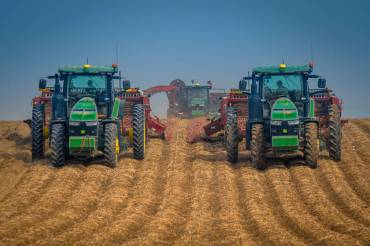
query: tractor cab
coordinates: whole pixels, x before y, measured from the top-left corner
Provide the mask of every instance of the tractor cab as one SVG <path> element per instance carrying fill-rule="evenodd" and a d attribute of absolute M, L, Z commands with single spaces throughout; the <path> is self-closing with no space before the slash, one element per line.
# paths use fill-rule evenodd
<path fill-rule="evenodd" d="M 113 110 L 114 96 L 114 89 L 113 78 L 119 78 L 113 75 L 117 72 L 117 66 L 104 66 L 99 67 L 86 64 L 81 67 L 71 67 L 71 66 L 59 69 L 59 75 L 55 75 L 54 77 L 56 81 L 55 86 L 57 91 L 59 85 L 58 80 L 61 80 L 63 85 L 63 90 L 59 96 L 55 95 L 56 99 L 61 99 L 61 95 L 62 95 L 66 104 L 66 118 L 72 120 L 81 118 L 78 117 L 86 117 L 90 114 L 85 111 L 95 111 L 91 108 L 96 108 L 96 117 L 99 119 L 105 119 L 109 118 Z M 84 115 L 80 113 L 84 111 Z"/>
<path fill-rule="evenodd" d="M 312 66 L 287 66 L 284 64 L 274 67 L 258 67 L 254 69 L 251 77 L 245 78 L 252 81 L 250 101 L 250 123 L 257 122 L 263 122 L 269 125 L 280 124 L 284 121 L 288 121 L 292 120 L 297 123 L 299 120 L 303 121 L 311 119 L 314 119 L 314 102 L 310 98 L 310 93 L 308 80 L 311 78 L 320 78 L 316 75 L 311 75 L 312 70 Z M 319 79 L 319 88 L 325 87 L 325 79 Z"/>
<path fill-rule="evenodd" d="M 303 78 L 301 74 L 285 74 L 277 75 L 271 74 L 273 75 L 264 75 L 260 78 L 262 86 L 261 95 L 264 100 L 263 114 L 263 118 L 269 119 L 271 112 L 272 107 L 275 103 L 275 102 L 281 98 L 285 98 L 288 99 L 295 105 L 300 116 L 303 116 L 303 107 L 304 103 L 302 100 L 304 97 Z"/>

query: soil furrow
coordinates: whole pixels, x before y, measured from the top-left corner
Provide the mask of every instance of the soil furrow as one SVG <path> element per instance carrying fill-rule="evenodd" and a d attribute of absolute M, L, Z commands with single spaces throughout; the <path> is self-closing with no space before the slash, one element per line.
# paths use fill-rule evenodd
<path fill-rule="evenodd" d="M 53 238 L 75 224 L 79 224 L 92 212 L 96 209 L 96 207 L 100 200 L 100 196 L 106 192 L 109 187 L 111 180 L 110 169 L 105 167 L 98 167 L 96 168 L 90 167 L 83 173 L 82 183 L 79 190 L 76 190 L 70 198 L 69 202 L 60 207 L 58 213 L 53 217 L 45 222 L 44 227 L 30 228 L 24 229 L 24 231 L 19 238 L 15 238 L 14 241 L 18 244 L 29 244 L 39 239 L 46 238 Z M 49 244 L 52 239 L 48 239 Z"/>
<path fill-rule="evenodd" d="M 213 194 L 212 189 L 210 182 L 213 177 L 212 167 L 208 165 L 203 165 L 194 155 L 193 170 L 193 187 L 192 198 L 191 211 L 189 216 L 188 221 L 185 226 L 185 231 L 181 237 L 175 242 L 178 244 L 196 244 L 194 245 L 204 244 L 208 243 L 209 238 L 208 236 L 212 230 L 212 222 L 213 220 L 211 198 L 212 200 L 211 194 Z M 195 154 L 199 152 L 200 146 L 198 144 L 192 145 L 193 151 L 191 152 Z"/>
<path fill-rule="evenodd" d="M 305 204 L 311 215 L 316 217 L 317 220 L 330 230 L 349 235 L 358 239 L 365 243 L 370 241 L 370 229 L 358 223 L 338 210 L 335 205 L 327 197 L 318 183 L 313 173 L 316 170 L 307 172 L 307 169 L 303 167 L 294 167 L 289 170 L 291 175 L 294 186 L 297 190 L 297 193 Z"/>
<path fill-rule="evenodd" d="M 294 229 L 298 233 L 307 240 L 309 244 L 348 245 L 348 242 L 358 244 L 359 242 L 348 236 L 324 228 L 318 220 L 306 213 L 305 204 L 300 199 L 296 191 L 293 187 L 292 181 L 287 170 L 281 168 L 279 169 L 269 169 L 265 174 L 265 178 L 271 194 L 274 198 L 276 207 L 275 207 L 284 218 Z M 335 243 L 332 241 L 338 241 Z"/>
<path fill-rule="evenodd" d="M 370 207 L 361 200 L 357 196 L 345 180 L 342 174 L 331 162 L 327 161 L 320 161 L 320 172 L 314 172 L 315 176 L 323 190 L 331 201 L 336 204 L 337 208 L 341 210 L 341 212 L 352 218 L 358 222 L 361 223 L 367 227 L 370 227 Z"/>
<path fill-rule="evenodd" d="M 348 147 L 344 153 L 350 156 L 354 155 L 362 161 L 360 162 L 353 162 L 353 165 L 358 166 L 362 168 L 362 171 L 366 171 L 368 166 L 365 164 L 370 163 L 370 155 L 368 151 L 369 150 L 370 140 L 369 136 L 361 131 L 361 128 L 354 124 L 350 124 L 344 129 L 346 129 L 343 133 L 344 142 L 343 140 L 342 142 L 342 146 L 344 145 Z"/>
<path fill-rule="evenodd" d="M 276 206 L 268 195 L 269 190 L 264 181 L 263 173 L 253 169 L 245 167 L 243 167 L 237 178 L 237 186 L 239 190 L 239 202 L 240 212 L 243 217 L 247 231 L 253 235 L 253 240 L 259 244 L 266 245 L 305 245 L 305 239 L 296 234 L 296 232 L 291 230 L 290 226 L 283 219 L 282 215 L 276 212 Z"/>
<path fill-rule="evenodd" d="M 43 221 L 53 217 L 58 212 L 58 208 L 68 201 L 70 197 L 80 184 L 79 180 L 82 175 L 77 169 L 72 170 L 65 168 L 66 169 L 52 170 L 57 173 L 54 183 L 46 188 L 41 198 L 35 203 L 21 214 L 8 220 L 7 223 L 0 227 L 0 237 L 10 237 L 17 234 L 22 234 L 24 228 L 32 228 L 32 232 L 37 231 L 35 228 L 42 227 Z"/>
<path fill-rule="evenodd" d="M 12 193 L 8 196 L 1 202 L 0 211 L 1 218 L 3 218 L 4 223 L 12 218 L 12 217 L 17 216 L 26 212 L 26 210 L 36 205 L 39 199 L 41 199 L 43 195 L 47 188 L 55 182 L 55 178 L 56 174 L 53 170 L 48 170 L 45 172 L 45 167 L 40 167 L 36 166 L 32 167 L 30 172 L 28 172 L 27 177 L 14 188 L 14 193 Z"/>
<path fill-rule="evenodd" d="M 149 165 L 141 172 L 141 174 L 137 189 L 134 192 L 133 197 L 130 201 L 127 207 L 123 213 L 117 214 L 115 220 L 111 222 L 108 228 L 96 234 L 91 238 L 87 240 L 88 244 L 121 244 L 134 238 L 137 232 L 141 230 L 143 226 L 149 222 L 157 213 L 163 199 L 163 187 L 166 183 L 166 174 L 168 162 L 168 157 L 169 143 L 164 143 L 161 152 L 155 151 L 154 152 L 155 146 L 150 147 L 153 151 L 145 162 Z M 138 164 L 143 164 L 145 163 L 138 162 Z M 84 240 L 82 244 L 86 243 Z"/>
<path fill-rule="evenodd" d="M 356 137 L 356 135 L 352 134 L 349 136 L 347 135 L 351 133 L 343 133 L 342 154 L 342 162 L 336 163 L 333 162 L 333 165 L 336 165 L 342 172 L 346 180 L 358 197 L 368 204 L 370 205 L 370 192 L 369 194 L 370 186 L 370 180 L 366 171 L 368 168 L 368 163 L 370 163 L 370 159 L 368 160 L 360 156 L 364 156 L 365 153 L 362 145 L 360 151 L 356 148 L 359 143 L 368 146 L 370 145 L 370 141 L 367 142 L 360 138 Z"/>
<path fill-rule="evenodd" d="M 239 201 L 240 201 L 239 192 L 237 184 L 238 173 L 239 171 L 236 166 L 231 166 L 228 164 L 217 162 L 217 168 L 216 172 L 217 182 L 219 187 L 218 191 L 219 191 L 218 197 L 220 206 L 219 212 L 219 216 L 222 231 L 219 236 L 221 244 L 226 244 L 230 243 L 234 245 L 253 245 L 257 243 L 253 239 L 252 233 L 248 231 L 244 224 L 244 220 L 242 215 L 240 206 Z"/>
<path fill-rule="evenodd" d="M 352 123 L 356 125 L 364 132 L 368 135 L 369 138 L 370 136 L 370 121 L 368 120 L 354 120 L 349 123 L 350 124 Z"/>
<path fill-rule="evenodd" d="M 172 245 L 184 232 L 186 223 L 191 210 L 192 194 L 193 185 L 192 182 L 192 162 L 193 160 L 192 155 L 194 154 L 186 140 L 186 122 L 180 122 L 177 129 L 174 133 L 173 139 L 170 143 L 169 162 L 167 172 L 167 182 L 164 191 L 164 199 L 154 220 L 140 231 L 130 243 L 134 245 L 146 243 L 150 245 L 157 244 L 168 244 Z"/>
<path fill-rule="evenodd" d="M 58 169 L 47 167 L 48 159 L 38 161 L 31 165 L 25 164 L 30 158 L 30 140 L 28 127 L 18 137 L 19 128 L 14 127 L 14 122 L 4 124 L 0 122 L 0 132 L 4 133 L 0 143 L 0 185 L 0 245 L 222 245 L 368 245 L 370 240 L 370 182 L 368 165 L 370 161 L 370 120 L 351 120 L 343 127 L 342 150 L 342 161 L 336 162 L 329 160 L 327 152 L 323 152 L 317 169 L 311 169 L 304 165 L 302 160 L 286 160 L 286 166 L 283 161 L 269 160 L 270 166 L 266 171 L 259 171 L 249 166 L 249 152 L 244 150 L 244 144 L 240 143 L 239 164 L 232 165 L 226 161 L 226 153 L 222 142 L 199 142 L 192 144 L 185 142 L 189 131 L 196 132 L 190 120 L 169 119 L 168 123 L 173 136 L 171 142 L 153 138 L 147 145 L 146 159 L 142 161 L 134 160 L 129 152 L 124 155 L 116 169 L 98 165 L 99 158 L 86 166 L 68 165 Z"/>
<path fill-rule="evenodd" d="M 8 196 L 12 196 L 16 192 L 15 189 L 19 188 L 19 186 L 23 183 L 25 183 L 25 179 L 29 177 L 29 175 L 30 169 L 28 169 L 24 168 L 24 163 L 19 161 L 15 161 L 12 157 L 12 159 L 5 161 L 4 160 L 0 161 L 1 170 L 2 176 L 3 177 L 0 181 L 0 205 L 9 198 L 8 197 Z"/>
<path fill-rule="evenodd" d="M 60 234 L 53 238 L 53 241 L 62 244 L 66 242 L 71 242 L 71 243 L 85 240 L 103 228 L 108 228 L 114 217 L 127 207 L 128 200 L 132 197 L 132 190 L 135 185 L 140 171 L 141 165 L 130 159 L 127 158 L 120 161 L 119 166 L 114 172 L 112 179 L 112 182 L 108 190 L 104 193 L 100 203 L 97 205 L 96 210 L 89 214 L 86 219 L 79 224 L 70 227 Z M 45 240 L 44 239 L 39 242 L 44 244 Z"/>

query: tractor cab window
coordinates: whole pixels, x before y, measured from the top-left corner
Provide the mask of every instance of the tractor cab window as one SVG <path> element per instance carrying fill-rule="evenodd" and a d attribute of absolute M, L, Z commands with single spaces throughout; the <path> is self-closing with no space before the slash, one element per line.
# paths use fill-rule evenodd
<path fill-rule="evenodd" d="M 191 98 L 207 98 L 208 91 L 207 88 L 192 88 L 188 90 L 188 97 Z"/>
<path fill-rule="evenodd" d="M 69 78 L 69 94 L 71 97 L 79 95 L 86 95 L 95 96 L 100 93 L 106 92 L 107 83 L 106 82 L 106 76 L 98 75 L 71 75 Z"/>
<path fill-rule="evenodd" d="M 263 76 L 262 79 L 263 84 L 262 93 L 263 98 L 266 100 L 264 107 L 263 113 L 264 117 L 269 118 L 270 116 L 270 111 L 272 106 L 277 99 L 281 97 L 286 97 L 290 99 L 296 106 L 300 115 L 303 116 L 303 110 L 304 106 L 301 100 L 304 94 L 303 85 L 303 79 L 302 75 L 296 74 L 291 74 L 287 75 L 273 75 Z"/>
<path fill-rule="evenodd" d="M 106 115 L 108 111 L 107 98 L 110 96 L 107 92 L 107 76 L 99 75 L 84 74 L 82 75 L 68 75 L 68 91 L 70 100 L 69 105 L 69 109 L 79 100 L 84 97 L 90 97 L 94 98 L 98 108 L 98 115 Z"/>
<path fill-rule="evenodd" d="M 293 75 L 279 75 L 263 76 L 263 98 L 269 101 L 278 99 L 280 97 L 288 97 L 294 102 L 298 101 L 303 95 L 303 80 L 302 75 L 291 74 Z"/>

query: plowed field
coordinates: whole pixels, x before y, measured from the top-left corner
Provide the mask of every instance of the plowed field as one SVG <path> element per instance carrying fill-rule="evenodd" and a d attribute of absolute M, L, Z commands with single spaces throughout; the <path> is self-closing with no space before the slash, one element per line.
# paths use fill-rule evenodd
<path fill-rule="evenodd" d="M 64 167 L 57 170 L 48 166 L 48 158 L 31 164 L 30 141 L 30 132 L 26 124 L 18 122 L 0 122 L 0 245 L 142 245 L 164 244 L 169 245 L 202 245 L 206 244 L 229 245 L 370 245 L 370 120 L 351 120 L 343 129 L 343 160 L 338 163 L 329 160 L 328 155 L 323 152 L 317 169 L 313 170 L 303 164 L 300 160 L 288 161 L 270 161 L 270 167 L 265 171 L 257 171 L 249 166 L 249 153 L 243 150 L 238 165 L 232 166 L 226 162 L 226 155 L 221 143 L 204 143 L 188 144 L 186 140 L 188 120 L 172 120 L 173 136 L 170 142 L 153 138 L 148 145 L 146 161 L 135 161 L 130 153 L 124 154 L 117 168 L 111 169 L 99 164 L 99 160 L 83 165 L 77 161 L 73 161 Z"/>

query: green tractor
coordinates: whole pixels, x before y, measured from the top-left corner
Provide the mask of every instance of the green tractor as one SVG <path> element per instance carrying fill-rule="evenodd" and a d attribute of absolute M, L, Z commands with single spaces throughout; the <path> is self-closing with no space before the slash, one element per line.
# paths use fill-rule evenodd
<path fill-rule="evenodd" d="M 49 143 L 51 151 L 51 165 L 55 167 L 62 167 L 69 156 L 84 160 L 92 158 L 98 153 L 102 153 L 107 166 L 113 167 L 117 165 L 121 153 L 127 146 L 126 137 L 123 133 L 123 129 L 125 101 L 117 95 L 113 82 L 122 79 L 116 75 L 118 69 L 116 65 L 108 66 L 93 66 L 86 64 L 82 66 L 67 67 L 59 69 L 58 73 L 47 78 L 54 79 L 55 83 L 53 87 L 47 87 L 46 79 L 40 79 L 39 88 L 42 94 L 33 99 L 32 126 L 32 153 L 33 159 L 43 158 L 44 154 L 44 142 L 49 136 Z M 133 106 L 131 118 L 133 123 L 132 135 L 135 146 L 134 151 L 134 158 L 139 159 L 144 158 L 146 136 L 145 113 L 143 104 L 138 103 Z"/>
<path fill-rule="evenodd" d="M 265 169 L 267 164 L 265 160 L 266 156 L 278 157 L 302 155 L 307 165 L 313 168 L 317 167 L 319 152 L 319 124 L 318 120 L 315 116 L 315 104 L 314 100 L 310 95 L 308 79 L 313 78 L 318 78 L 318 88 L 325 88 L 325 80 L 316 75 L 312 75 L 312 66 L 287 66 L 283 63 L 278 66 L 272 67 L 258 67 L 254 69 L 251 76 L 243 79 L 251 82 L 251 92 L 248 96 L 248 117 L 246 129 L 246 143 L 247 147 L 251 152 L 251 162 L 254 167 L 258 169 Z M 235 115 L 228 115 L 228 127 L 237 127 Z M 228 143 L 229 147 L 237 148 L 237 141 L 233 141 L 236 143 Z"/>
<path fill-rule="evenodd" d="M 212 87 L 209 85 L 201 85 L 197 83 L 194 84 L 185 86 L 186 104 L 186 108 L 185 113 L 186 111 L 187 118 L 192 118 L 204 116 L 207 116 L 209 112 L 209 99 L 210 95 L 209 91 Z"/>

